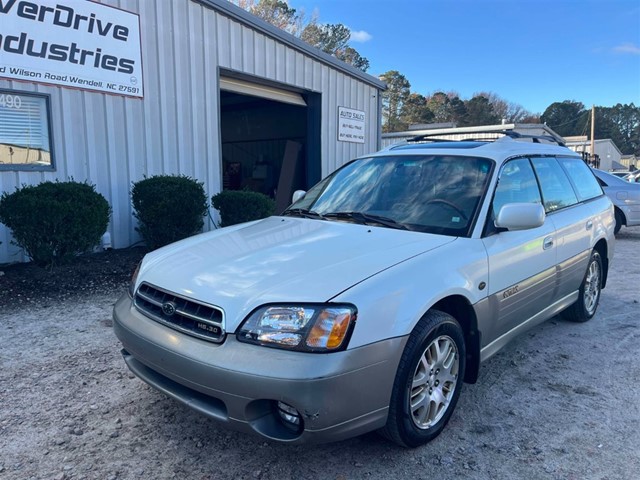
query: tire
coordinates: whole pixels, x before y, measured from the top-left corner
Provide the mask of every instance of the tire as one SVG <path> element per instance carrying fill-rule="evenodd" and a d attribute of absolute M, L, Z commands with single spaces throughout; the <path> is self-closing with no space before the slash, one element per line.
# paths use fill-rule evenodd
<path fill-rule="evenodd" d="M 466 355 L 463 331 L 458 323 L 452 316 L 440 311 L 431 310 L 421 319 L 409 337 L 400 361 L 393 387 L 386 426 L 380 431 L 384 436 L 402 446 L 412 448 L 425 444 L 439 435 L 451 417 L 459 397 L 464 377 Z"/>
<path fill-rule="evenodd" d="M 614 234 L 618 234 L 623 224 L 625 223 L 624 220 L 623 214 L 617 209 L 615 211 L 615 221 Z"/>
<path fill-rule="evenodd" d="M 579 296 L 576 302 L 563 312 L 563 316 L 570 321 L 579 322 L 585 322 L 591 319 L 595 315 L 600 299 L 603 274 L 603 270 L 602 261 L 599 253 L 594 250 L 591 255 L 585 276 L 579 290 Z"/>

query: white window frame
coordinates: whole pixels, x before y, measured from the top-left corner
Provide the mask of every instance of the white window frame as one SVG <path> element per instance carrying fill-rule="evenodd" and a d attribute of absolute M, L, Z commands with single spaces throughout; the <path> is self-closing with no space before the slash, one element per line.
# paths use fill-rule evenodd
<path fill-rule="evenodd" d="M 24 97 L 39 99 L 43 101 L 43 109 L 39 110 L 40 117 L 39 119 L 31 117 L 26 119 L 27 122 L 39 122 L 40 135 L 42 136 L 42 145 L 48 146 L 49 163 L 0 163 L 0 171 L 55 171 L 55 159 L 53 141 L 51 105 L 50 94 L 29 92 L 11 89 L 0 88 L 0 95 L 4 95 L 12 98 L 12 102 L 17 97 L 24 101 Z M 0 144 L 3 140 L 3 134 L 7 139 L 10 135 L 9 129 L 2 133 L 2 124 L 7 125 L 10 121 L 10 115 L 11 109 L 5 106 L 0 113 Z M 18 144 L 12 144 L 11 141 L 7 141 L 6 145 L 10 145 L 10 148 L 17 150 L 24 147 Z M 29 145 L 25 148 L 29 149 L 33 145 Z M 40 151 L 45 149 L 36 148 Z"/>

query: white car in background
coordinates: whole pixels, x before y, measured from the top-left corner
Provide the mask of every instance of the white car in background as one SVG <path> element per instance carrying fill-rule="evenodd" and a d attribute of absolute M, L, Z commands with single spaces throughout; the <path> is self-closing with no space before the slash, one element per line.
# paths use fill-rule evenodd
<path fill-rule="evenodd" d="M 640 183 L 633 183 L 603 171 L 594 168 L 593 171 L 604 191 L 609 197 L 614 205 L 615 209 L 615 221 L 616 219 L 615 233 L 617 234 L 623 225 L 628 227 L 633 226 L 640 225 Z"/>
<path fill-rule="evenodd" d="M 640 170 L 636 170 L 634 171 L 629 173 L 624 176 L 623 179 L 629 182 L 636 183 L 640 183 Z"/>

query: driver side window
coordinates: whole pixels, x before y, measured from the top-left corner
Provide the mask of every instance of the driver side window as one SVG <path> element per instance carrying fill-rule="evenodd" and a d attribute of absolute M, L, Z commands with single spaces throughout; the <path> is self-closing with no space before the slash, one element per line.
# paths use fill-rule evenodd
<path fill-rule="evenodd" d="M 493 211 L 493 218 L 496 218 L 502 206 L 508 203 L 541 203 L 541 197 L 536 178 L 529 160 L 525 158 L 521 158 L 510 161 L 503 166 L 496 189 L 492 205 Z"/>

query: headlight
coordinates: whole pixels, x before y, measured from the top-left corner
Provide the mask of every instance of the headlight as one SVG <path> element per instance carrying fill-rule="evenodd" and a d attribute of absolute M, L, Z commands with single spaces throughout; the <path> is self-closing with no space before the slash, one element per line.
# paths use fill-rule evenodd
<path fill-rule="evenodd" d="M 134 299 L 135 290 L 135 286 L 142 261 L 140 261 L 136 267 L 133 273 L 129 287 L 128 292 L 130 297 Z"/>
<path fill-rule="evenodd" d="M 307 305 L 275 305 L 261 307 L 252 313 L 243 323 L 237 334 L 238 341 L 293 350 L 315 352 L 327 352 L 345 350 L 355 324 L 357 311 L 353 305 L 335 304 L 327 304 L 317 305 L 309 304 Z"/>

